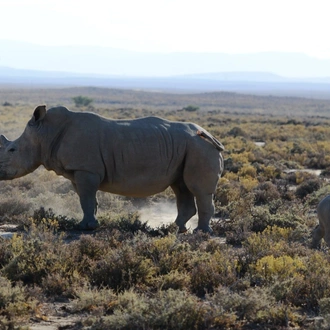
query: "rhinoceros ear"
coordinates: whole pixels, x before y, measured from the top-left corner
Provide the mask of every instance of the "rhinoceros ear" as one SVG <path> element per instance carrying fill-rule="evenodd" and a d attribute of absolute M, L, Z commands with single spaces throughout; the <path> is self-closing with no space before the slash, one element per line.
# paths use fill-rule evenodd
<path fill-rule="evenodd" d="M 0 138 L 0 147 L 5 147 L 11 142 L 3 135 L 1 135 Z"/>
<path fill-rule="evenodd" d="M 29 126 L 34 126 L 36 125 L 45 117 L 46 113 L 46 105 L 39 105 L 34 111 L 33 115 L 31 119 L 28 123 Z"/>
<path fill-rule="evenodd" d="M 46 105 L 39 105 L 35 110 L 33 115 L 35 122 L 36 122 L 43 119 L 45 117 L 46 113 Z"/>

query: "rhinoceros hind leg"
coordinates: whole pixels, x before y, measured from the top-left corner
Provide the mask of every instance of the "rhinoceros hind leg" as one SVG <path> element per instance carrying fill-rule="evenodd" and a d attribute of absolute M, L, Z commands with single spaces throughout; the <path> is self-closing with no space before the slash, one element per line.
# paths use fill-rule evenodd
<path fill-rule="evenodd" d="M 194 231 L 202 230 L 204 232 L 212 234 L 212 230 L 209 225 L 210 220 L 214 214 L 213 194 L 205 194 L 197 196 L 196 195 L 196 200 L 198 212 L 198 226 Z"/>
<path fill-rule="evenodd" d="M 324 239 L 326 243 L 328 246 L 329 248 L 330 246 L 330 233 L 327 229 L 325 232 Z"/>
<path fill-rule="evenodd" d="M 80 199 L 80 203 L 84 214 L 83 220 L 79 224 L 79 228 L 82 230 L 92 230 L 98 227 L 99 224 L 95 217 L 97 206 L 96 192 L 97 192 L 99 184 L 99 177 L 92 173 L 81 171 L 77 171 L 74 175 L 75 180 L 74 185 L 78 194 Z"/>
<path fill-rule="evenodd" d="M 320 247 L 321 239 L 322 239 L 324 235 L 324 231 L 322 227 L 319 225 L 318 225 L 313 229 L 312 234 L 312 248 L 318 248 Z M 326 243 L 329 245 L 330 241 Z"/>
<path fill-rule="evenodd" d="M 196 208 L 194 196 L 188 189 L 183 181 L 181 181 L 171 185 L 171 186 L 176 196 L 177 207 L 178 213 L 177 217 L 175 221 L 176 224 L 179 228 L 179 233 L 183 233 L 187 231 L 186 224 L 188 220 L 196 214 Z"/>

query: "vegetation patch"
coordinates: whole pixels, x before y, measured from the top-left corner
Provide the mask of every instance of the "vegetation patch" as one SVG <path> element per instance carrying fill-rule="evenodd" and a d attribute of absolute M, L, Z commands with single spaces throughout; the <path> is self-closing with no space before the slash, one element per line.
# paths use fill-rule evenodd
<path fill-rule="evenodd" d="M 78 198 L 68 182 L 40 168 L 32 174 L 13 181 L 1 182 L 0 225 L 14 224 L 19 227 L 11 239 L 0 237 L 0 329 L 25 329 L 35 320 L 46 319 L 59 310 L 44 308 L 48 304 L 60 302 L 67 316 L 82 316 L 79 321 L 75 319 L 72 329 L 317 329 L 328 329 L 330 322 L 330 289 L 328 248 L 323 241 L 319 250 L 310 249 L 311 232 L 317 223 L 316 208 L 319 201 L 330 192 L 328 181 L 330 162 L 330 135 L 329 102 L 294 98 L 259 97 L 226 93 L 215 93 L 195 95 L 151 93 L 132 91 L 79 88 L 47 91 L 49 106 L 60 104 L 70 107 L 77 106 L 73 98 L 78 94 L 93 100 L 93 111 L 107 117 L 126 119 L 152 115 L 164 117 L 170 120 L 193 121 L 206 128 L 224 144 L 225 168 L 214 197 L 216 215 L 211 224 L 214 235 L 195 233 L 178 234 L 175 224 L 161 224 L 157 227 L 142 221 L 139 211 L 142 203 L 173 202 L 174 194 L 169 190 L 143 201 L 98 193 L 100 228 L 91 232 L 80 232 L 76 226 L 81 217 Z M 20 134 L 33 109 L 46 90 L 0 90 L 0 128 L 2 133 L 13 139 Z"/>

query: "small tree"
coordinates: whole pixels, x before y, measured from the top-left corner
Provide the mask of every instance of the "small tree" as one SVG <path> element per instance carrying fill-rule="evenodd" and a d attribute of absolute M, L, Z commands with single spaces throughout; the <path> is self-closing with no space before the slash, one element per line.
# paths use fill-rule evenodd
<path fill-rule="evenodd" d="M 199 106 L 189 105 L 185 107 L 182 109 L 189 112 L 193 112 L 199 110 L 199 107 L 197 107 Z"/>
<path fill-rule="evenodd" d="M 93 99 L 90 98 L 85 96 L 77 96 L 72 98 L 74 102 L 76 107 L 86 106 L 90 105 L 93 100 Z"/>

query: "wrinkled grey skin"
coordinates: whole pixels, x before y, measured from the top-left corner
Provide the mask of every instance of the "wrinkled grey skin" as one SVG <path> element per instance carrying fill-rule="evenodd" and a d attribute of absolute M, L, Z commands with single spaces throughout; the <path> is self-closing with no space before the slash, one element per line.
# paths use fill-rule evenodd
<path fill-rule="evenodd" d="M 325 241 L 330 248 L 330 195 L 329 195 L 327 196 L 321 200 L 317 207 L 317 213 L 319 221 L 319 223 L 314 229 L 312 233 L 312 247 L 315 248 L 319 248 L 320 246 L 321 240 L 323 237 Z"/>
<path fill-rule="evenodd" d="M 178 213 L 176 220 L 180 232 L 186 231 L 186 222 L 195 214 L 197 205 L 199 219 L 197 229 L 210 232 L 209 222 L 214 212 L 213 197 L 219 177 L 223 169 L 223 159 L 220 153 L 223 148 L 222 144 L 199 126 L 192 123 L 171 122 L 157 117 L 150 117 L 133 120 L 109 120 L 92 113 L 72 112 L 64 107 L 57 107 L 46 110 L 46 106 L 37 106 L 22 135 L 15 141 L 8 141 L 4 136 L 0 136 L 0 180 L 9 180 L 26 175 L 42 165 L 48 170 L 52 170 L 70 180 L 79 196 L 84 216 L 80 224 L 80 229 L 94 229 L 99 225 L 95 217 L 97 204 L 96 197 L 97 190 L 133 197 L 144 197 L 158 193 L 171 186 L 176 196 Z"/>

